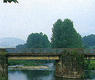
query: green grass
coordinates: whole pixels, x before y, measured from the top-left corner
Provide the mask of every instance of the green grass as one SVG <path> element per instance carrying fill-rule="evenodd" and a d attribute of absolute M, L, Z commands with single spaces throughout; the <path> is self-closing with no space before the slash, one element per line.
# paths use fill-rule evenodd
<path fill-rule="evenodd" d="M 89 69 L 91 70 L 95 70 L 95 60 L 90 60 Z"/>

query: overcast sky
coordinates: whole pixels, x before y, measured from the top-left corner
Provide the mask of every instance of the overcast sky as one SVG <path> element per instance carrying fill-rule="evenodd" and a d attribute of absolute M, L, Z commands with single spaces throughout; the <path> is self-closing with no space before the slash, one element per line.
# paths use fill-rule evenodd
<path fill-rule="evenodd" d="M 19 4 L 11 3 L 3 3 L 3 0 L 0 0 L 0 38 L 9 37 L 15 37 L 20 38 L 26 40 L 27 36 L 31 33 L 36 32 L 42 32 L 48 35 L 49 39 L 51 37 L 53 24 L 60 18 L 60 19 L 65 20 L 63 19 L 68 18 L 70 19 L 74 22 L 74 26 L 75 28 L 82 36 L 90 34 L 95 34 L 95 0 L 18 0 Z"/>

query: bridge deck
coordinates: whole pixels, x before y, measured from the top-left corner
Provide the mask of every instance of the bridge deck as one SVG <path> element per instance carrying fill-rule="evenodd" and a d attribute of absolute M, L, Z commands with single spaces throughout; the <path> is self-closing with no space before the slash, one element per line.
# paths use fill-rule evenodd
<path fill-rule="evenodd" d="M 59 60 L 59 58 L 60 54 L 52 53 L 8 53 L 7 57 L 8 55 L 8 60 Z"/>
<path fill-rule="evenodd" d="M 8 60 L 59 60 L 59 57 L 58 56 L 50 57 L 36 57 L 30 56 L 32 57 L 8 57 Z"/>
<path fill-rule="evenodd" d="M 58 53 L 56 54 L 56 53 L 8 53 L 7 57 L 8 56 L 8 60 L 59 60 L 59 56 L 62 55 L 62 53 Z M 92 60 L 95 60 L 95 53 L 88 53 L 88 54 L 85 54 L 86 59 L 92 59 Z M 64 54 L 64 53 L 63 53 Z"/>

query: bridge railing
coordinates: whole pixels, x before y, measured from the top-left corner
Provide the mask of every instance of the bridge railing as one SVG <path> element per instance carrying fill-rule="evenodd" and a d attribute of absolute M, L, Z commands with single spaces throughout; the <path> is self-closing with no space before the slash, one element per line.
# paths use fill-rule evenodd
<path fill-rule="evenodd" d="M 13 53 L 21 53 L 19 52 L 23 53 L 21 52 L 26 52 L 39 53 L 60 53 L 64 51 L 64 49 L 58 49 L 54 48 L 56 49 L 48 48 L 31 48 L 19 49 L 13 49 L 9 48 L 5 50 L 10 53 L 11 53 L 15 52 Z"/>
<path fill-rule="evenodd" d="M 71 51 L 71 48 L 29 48 L 19 49 L 13 48 L 15 49 L 9 48 L 7 48 L 6 51 L 10 53 L 16 52 L 14 53 L 26 52 L 39 53 L 60 53 L 64 51 L 65 50 L 69 50 L 70 49 Z M 76 47 L 76 49 L 77 49 L 77 48 Z M 79 49 L 78 48 L 78 50 L 79 50 Z"/>

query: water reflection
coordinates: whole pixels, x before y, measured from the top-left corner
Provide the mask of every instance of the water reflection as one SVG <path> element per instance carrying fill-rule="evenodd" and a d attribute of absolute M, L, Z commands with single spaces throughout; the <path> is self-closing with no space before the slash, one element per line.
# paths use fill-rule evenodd
<path fill-rule="evenodd" d="M 54 75 L 54 71 L 44 70 L 26 70 L 22 71 L 8 71 L 8 80 L 87 80 L 85 79 L 67 79 L 56 77 Z M 95 73 L 93 79 L 88 79 L 91 80 L 95 80 Z M 91 74 L 92 76 L 92 73 Z"/>
<path fill-rule="evenodd" d="M 71 79 L 59 78 L 56 77 L 55 80 L 86 80 L 84 79 Z"/>
<path fill-rule="evenodd" d="M 53 75 L 54 72 L 53 71 L 43 70 L 26 70 L 22 71 L 9 71 L 8 74 L 8 80 L 55 80 L 53 78 L 54 73 Z M 15 79 L 15 78 L 16 78 L 17 79 Z"/>

